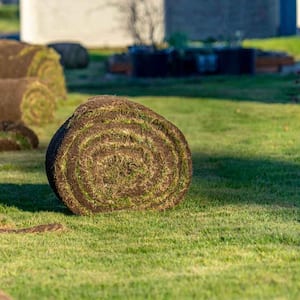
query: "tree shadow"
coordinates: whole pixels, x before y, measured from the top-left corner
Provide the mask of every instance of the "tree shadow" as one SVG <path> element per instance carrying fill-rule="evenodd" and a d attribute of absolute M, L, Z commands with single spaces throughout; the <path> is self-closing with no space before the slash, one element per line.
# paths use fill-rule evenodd
<path fill-rule="evenodd" d="M 44 211 L 51 212 L 56 212 L 66 214 L 70 214 L 70 213 L 66 206 L 58 199 L 56 197 L 49 185 L 45 184 L 0 184 L 0 204 L 10 207 L 15 207 L 20 210 L 32 212 L 40 212 Z"/>
<path fill-rule="evenodd" d="M 81 80 L 67 80 L 69 92 L 74 92 L 92 94 L 107 94 L 132 97 L 152 96 L 163 97 L 208 98 L 215 100 L 228 100 L 241 102 L 246 101 L 252 101 L 266 103 L 297 103 L 297 96 L 299 93 L 299 88 L 296 83 L 297 79 L 296 75 L 285 76 L 267 75 L 245 75 L 243 76 L 219 76 L 183 78 L 166 78 L 158 79 L 144 78 L 146 79 L 136 78 L 119 79 L 97 81 L 94 76 L 91 80 Z"/>
<path fill-rule="evenodd" d="M 244 204 L 270 205 L 286 207 L 295 207 L 300 208 L 300 164 L 296 164 L 268 159 L 262 158 L 247 159 L 218 155 L 214 156 L 198 153 L 193 154 L 193 182 L 189 194 L 191 199 L 199 199 L 199 195 L 203 199 L 204 203 L 194 203 L 197 205 L 207 205 Z"/>
<path fill-rule="evenodd" d="M 193 177 L 187 200 L 192 207 L 215 206 L 231 204 L 235 205 L 244 204 L 270 205 L 274 206 L 294 208 L 300 208 L 300 164 L 273 160 L 265 158 L 256 158 L 250 159 L 219 155 L 210 155 L 203 153 L 193 153 Z M 48 184 L 0 184 L 0 203 L 9 207 L 15 207 L 23 211 L 36 212 L 48 211 L 66 214 L 71 214 L 67 207 L 56 197 Z"/>

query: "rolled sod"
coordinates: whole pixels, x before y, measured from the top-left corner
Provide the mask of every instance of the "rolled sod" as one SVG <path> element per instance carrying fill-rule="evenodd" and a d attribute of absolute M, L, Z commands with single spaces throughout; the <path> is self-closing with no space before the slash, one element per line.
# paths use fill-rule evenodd
<path fill-rule="evenodd" d="M 177 127 L 158 114 L 142 105 L 123 98 L 111 96 L 96 96 L 79 106 L 71 117 L 60 127 L 51 140 L 46 153 L 46 170 L 49 182 L 55 193 L 73 213 L 81 215 L 118 210 L 137 210 L 152 209 L 163 210 L 174 206 L 182 200 L 188 189 L 191 180 L 192 170 L 191 154 L 185 137 Z"/>
<path fill-rule="evenodd" d="M 60 59 L 61 64 L 67 69 L 79 69 L 88 67 L 89 63 L 89 55 L 87 49 L 80 44 L 76 43 L 65 42 L 63 43 L 54 43 L 48 44 L 48 47 L 52 48 L 59 54 L 61 58 Z"/>
<path fill-rule="evenodd" d="M 21 121 L 27 125 L 39 125 L 47 123 L 53 119 L 56 105 L 56 102 L 53 94 L 45 84 L 34 78 L 21 78 L 19 79 L 0 79 L 0 121 Z"/>
<path fill-rule="evenodd" d="M 7 121 L 0 121 L 0 151 L 28 150 L 37 148 L 39 143 L 38 137 L 36 135 L 33 131 L 24 125 L 20 123 Z"/>
<path fill-rule="evenodd" d="M 12 300 L 12 298 L 1 290 L 0 291 L 0 300 Z"/>
<path fill-rule="evenodd" d="M 54 50 L 45 46 L 33 45 L 11 40 L 0 40 L 0 78 L 12 78 L 33 77 L 37 77 L 48 85 L 57 99 L 62 99 L 66 98 L 66 93 L 65 80 L 62 67 L 59 61 L 60 57 Z"/>

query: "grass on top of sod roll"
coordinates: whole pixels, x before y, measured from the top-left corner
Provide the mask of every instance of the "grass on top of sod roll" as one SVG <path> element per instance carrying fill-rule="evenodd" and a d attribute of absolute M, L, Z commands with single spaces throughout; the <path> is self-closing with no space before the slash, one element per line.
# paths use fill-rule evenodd
<path fill-rule="evenodd" d="M 106 83 L 98 88 L 72 91 L 66 102 L 60 103 L 53 122 L 42 127 L 33 128 L 39 136 L 41 144 L 40 150 L 0 154 L 0 221 L 22 227 L 46 223 L 63 223 L 67 229 L 63 232 L 34 235 L 0 235 L 0 287 L 15 299 L 254 299 L 299 299 L 300 295 L 300 196 L 300 106 L 293 100 L 299 91 L 294 77 L 270 76 L 240 77 L 214 77 L 197 80 L 170 80 L 152 83 L 138 82 L 128 84 Z M 171 121 L 184 133 L 191 148 L 193 160 L 193 175 L 192 184 L 184 201 L 173 209 L 162 212 L 115 212 L 86 217 L 74 216 L 58 201 L 48 185 L 44 167 L 45 150 L 52 135 L 75 108 L 90 96 L 100 94 L 129 95 L 130 99 L 147 106 Z"/>

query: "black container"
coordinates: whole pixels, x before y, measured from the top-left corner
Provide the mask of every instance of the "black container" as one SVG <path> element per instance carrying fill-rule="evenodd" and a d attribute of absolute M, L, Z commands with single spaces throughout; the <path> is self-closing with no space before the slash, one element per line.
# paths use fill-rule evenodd
<path fill-rule="evenodd" d="M 218 58 L 218 73 L 222 74 L 231 75 L 236 75 L 240 74 L 239 49 L 240 50 L 239 48 L 223 48 L 225 49 L 221 49 L 217 50 Z"/>
<path fill-rule="evenodd" d="M 255 50 L 250 48 L 226 48 L 222 49 L 215 50 L 218 56 L 218 73 L 223 74 L 233 75 L 248 74 L 255 74 Z"/>
<path fill-rule="evenodd" d="M 132 75 L 136 77 L 166 77 L 168 74 L 168 53 L 165 51 L 156 51 L 152 52 L 148 51 L 138 51 L 131 52 L 131 56 L 133 69 Z"/>
<path fill-rule="evenodd" d="M 255 66 L 256 50 L 252 48 L 241 48 L 240 51 L 240 58 L 239 56 L 240 62 L 240 74 L 255 74 Z"/>
<path fill-rule="evenodd" d="M 181 76 L 179 77 L 192 76 L 198 75 L 202 72 L 199 72 L 199 55 L 203 53 L 203 49 L 193 48 L 189 48 L 185 49 L 180 50 L 182 51 L 177 50 L 173 50 L 170 54 L 169 61 L 169 65 L 170 75 L 173 76 Z"/>
<path fill-rule="evenodd" d="M 190 49 L 185 50 L 185 54 L 183 60 L 183 75 L 186 76 L 190 76 L 197 75 L 198 72 L 197 67 L 197 52 Z"/>
<path fill-rule="evenodd" d="M 182 55 L 178 50 L 174 50 L 174 48 L 169 54 L 168 65 L 169 75 L 173 77 L 179 77 L 183 76 L 183 62 Z"/>

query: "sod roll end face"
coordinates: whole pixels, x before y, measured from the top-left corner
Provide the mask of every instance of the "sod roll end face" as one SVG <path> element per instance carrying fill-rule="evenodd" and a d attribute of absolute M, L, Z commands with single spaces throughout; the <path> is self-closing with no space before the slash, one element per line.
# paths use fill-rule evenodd
<path fill-rule="evenodd" d="M 17 122 L 7 121 L 0 121 L 0 152 L 3 151 L 29 150 L 37 148 L 39 143 L 38 137 L 36 135 L 32 130 L 22 124 Z"/>
<path fill-rule="evenodd" d="M 46 156 L 46 168 L 49 182 L 57 195 L 73 213 L 83 215 L 118 210 L 137 210 L 152 209 L 163 210 L 174 206 L 182 200 L 190 184 L 192 172 L 191 154 L 184 136 L 178 128 L 161 116 L 146 107 L 123 98 L 111 96 L 96 96 L 77 108 L 72 116 L 59 128 L 49 144 Z"/>
<path fill-rule="evenodd" d="M 38 78 L 46 84 L 52 92 L 56 100 L 65 99 L 66 95 L 65 79 L 62 67 L 59 61 L 60 57 L 56 51 L 45 46 L 37 45 L 31 45 L 26 43 L 10 40 L 0 40 L 0 78 L 6 79 L 9 78 L 13 78 L 34 77 Z"/>
<path fill-rule="evenodd" d="M 53 120 L 56 103 L 53 94 L 44 83 L 35 78 L 20 78 L 18 79 L 0 79 L 0 121 L 13 121 L 17 122 L 21 121 L 27 125 L 39 125 L 47 123 L 52 120 Z"/>
<path fill-rule="evenodd" d="M 45 83 L 53 93 L 57 100 L 66 99 L 66 91 L 65 80 L 64 76 L 63 69 L 60 63 L 60 55 L 53 49 L 46 47 L 40 46 L 40 51 L 37 52 L 27 72 L 27 76 L 32 77 L 37 77 Z"/>

